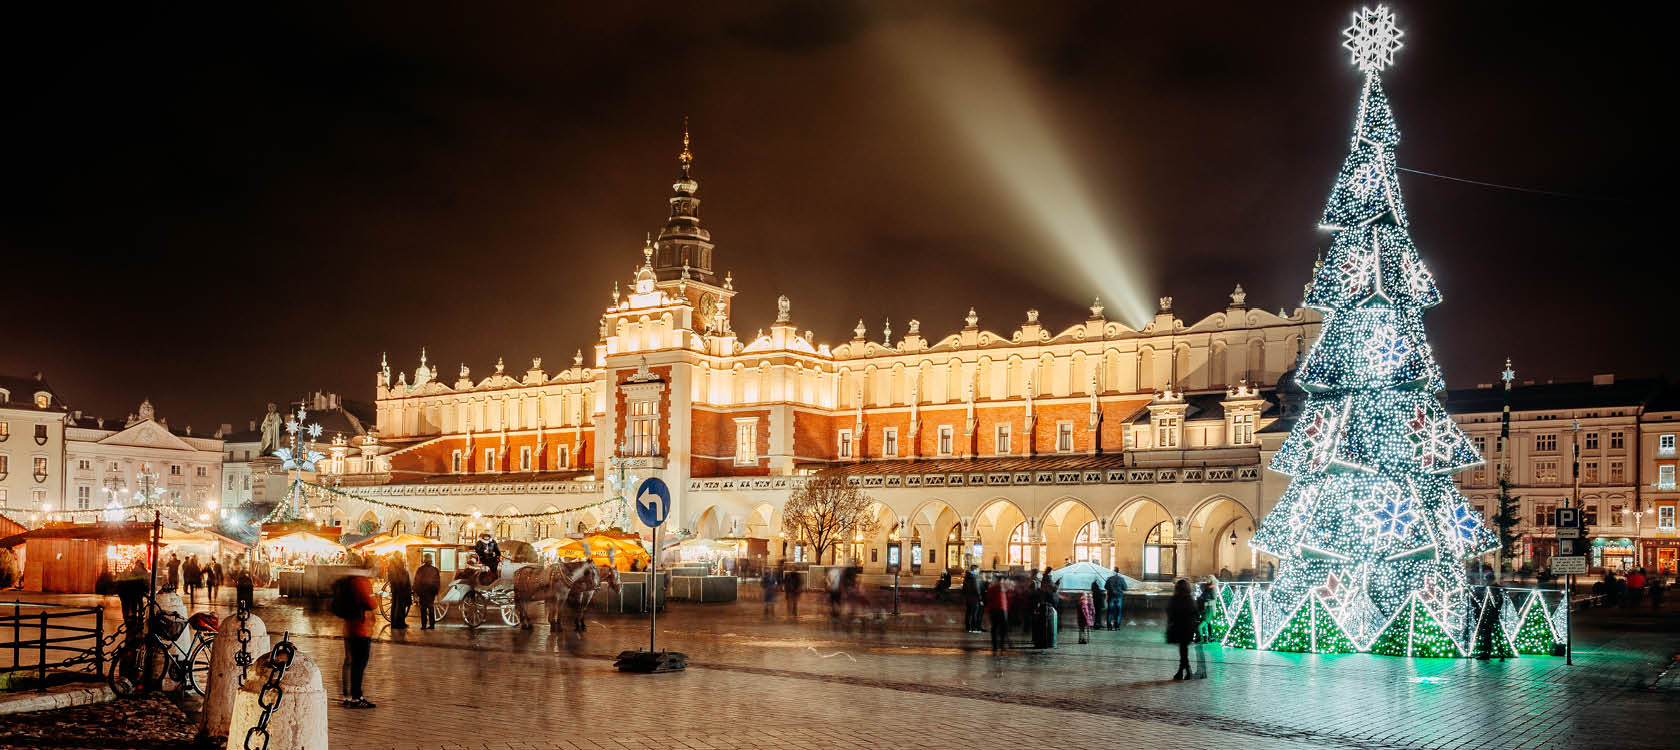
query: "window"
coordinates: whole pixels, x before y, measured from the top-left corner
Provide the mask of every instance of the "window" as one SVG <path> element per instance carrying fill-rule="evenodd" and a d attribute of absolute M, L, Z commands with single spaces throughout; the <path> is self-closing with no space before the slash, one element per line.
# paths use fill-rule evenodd
<path fill-rule="evenodd" d="M 1486 462 L 1476 466 L 1472 472 L 1470 484 L 1473 486 L 1481 486 L 1487 483 L 1488 479 L 1488 468 Z"/>
<path fill-rule="evenodd" d="M 452 451 L 451 456 L 450 471 L 454 473 L 461 473 L 463 470 L 463 455 L 461 450 L 457 449 Z"/>
<path fill-rule="evenodd" d="M 1589 450 L 1595 450 L 1599 449 L 1599 433 L 1595 432 L 1588 432 L 1584 438 L 1584 449 Z"/>
<path fill-rule="evenodd" d="M 38 456 L 33 458 L 33 476 L 38 481 L 44 481 L 48 472 L 48 460 L 46 457 Z"/>
<path fill-rule="evenodd" d="M 1664 434 L 1659 436 L 1658 445 L 1658 455 L 1671 456 L 1676 454 L 1676 434 Z"/>
<path fill-rule="evenodd" d="M 1101 549 L 1098 537 L 1098 525 L 1096 521 L 1091 521 L 1081 528 L 1074 541 L 1074 561 L 1079 562 L 1090 562 L 1100 564 Z"/>
<path fill-rule="evenodd" d="M 658 416 L 654 399 L 640 399 L 629 402 L 629 411 L 630 455 L 647 456 L 657 455 L 658 450 L 657 433 L 657 424 Z"/>
<path fill-rule="evenodd" d="M 242 489 L 247 490 L 251 490 L 251 480 L 250 476 L 245 476 L 242 480 Z"/>
<path fill-rule="evenodd" d="M 995 437 L 995 453 L 1002 455 L 1009 455 L 1012 451 L 1012 433 L 1010 424 L 1000 424 L 996 426 Z"/>
<path fill-rule="evenodd" d="M 848 429 L 838 431 L 837 440 L 837 457 L 841 459 L 849 459 L 853 457 L 852 431 Z"/>
<path fill-rule="evenodd" d="M 206 478 L 208 474 L 207 473 L 207 467 L 203 466 L 199 466 L 195 468 L 195 473 L 197 477 L 202 478 Z"/>
<path fill-rule="evenodd" d="M 1555 506 L 1550 504 L 1537 504 L 1535 507 L 1534 525 L 1538 527 L 1549 527 L 1555 525 Z"/>
<path fill-rule="evenodd" d="M 80 485 L 76 487 L 76 508 L 84 511 L 90 507 L 92 486 L 86 485 Z"/>
<path fill-rule="evenodd" d="M 1613 450 L 1624 449 L 1624 433 L 1621 431 L 1613 431 L 1609 433 L 1609 448 Z"/>
<path fill-rule="evenodd" d="M 1657 507 L 1657 530 L 1669 533 L 1673 533 L 1675 529 L 1675 505 L 1662 505 Z"/>
<path fill-rule="evenodd" d="M 1608 482 L 1613 485 L 1620 485 L 1625 484 L 1625 465 L 1623 461 L 1610 461 L 1608 473 Z"/>
<path fill-rule="evenodd" d="M 938 428 L 938 454 L 944 456 L 949 456 L 954 454 L 954 430 L 952 426 L 945 425 Z"/>
<path fill-rule="evenodd" d="M 235 483 L 235 477 L 230 474 L 226 476 L 226 490 L 233 490 Z"/>
<path fill-rule="evenodd" d="M 530 471 L 532 468 L 532 449 L 528 446 L 521 446 L 520 451 L 519 466 L 521 471 Z"/>
<path fill-rule="evenodd" d="M 883 428 L 882 457 L 898 457 L 898 430 L 895 428 Z"/>
<path fill-rule="evenodd" d="M 1676 468 L 1673 464 L 1658 466 L 1658 473 L 1657 486 L 1659 490 L 1670 491 L 1674 490 L 1676 486 Z"/>
<path fill-rule="evenodd" d="M 0 488 L 0 509 L 6 508 L 8 506 L 7 499 L 7 490 L 4 488 Z"/>
<path fill-rule="evenodd" d="M 1057 439 L 1056 450 L 1060 453 L 1070 453 L 1074 451 L 1073 428 L 1073 422 L 1062 421 L 1057 424 Z"/>
<path fill-rule="evenodd" d="M 0 421 L 0 442 L 2 442 L 9 438 L 9 422 Z"/>
<path fill-rule="evenodd" d="M 1592 485 L 1598 484 L 1600 479 L 1599 462 L 1595 460 L 1582 462 L 1582 483 Z"/>
<path fill-rule="evenodd" d="M 1534 474 L 1536 483 L 1555 483 L 1559 481 L 1558 468 L 1558 463 L 1556 460 L 1534 461 Z"/>
<path fill-rule="evenodd" d="M 1608 525 L 1619 525 L 1625 523 L 1626 519 L 1626 508 L 1624 504 L 1620 503 L 1612 503 L 1609 507 L 1609 512 Z"/>
<path fill-rule="evenodd" d="M 47 494 L 46 489 L 31 489 L 31 495 L 32 501 L 35 507 L 40 507 L 46 502 Z"/>
<path fill-rule="evenodd" d="M 735 465 L 757 465 L 757 442 L 756 433 L 758 418 L 736 419 L 735 454 Z"/>
<path fill-rule="evenodd" d="M 87 471 L 91 470 L 91 461 L 87 459 L 78 459 L 77 464 L 78 471 Z"/>
<path fill-rule="evenodd" d="M 1029 546 L 1025 523 L 1021 523 L 1016 526 L 1009 539 L 1007 564 L 1012 565 L 1029 565 Z"/>
<path fill-rule="evenodd" d="M 1557 433 L 1541 433 L 1535 435 L 1534 450 L 1540 453 L 1548 453 L 1557 451 Z"/>
<path fill-rule="evenodd" d="M 1595 527 L 1599 525 L 1598 515 L 1598 505 L 1594 502 L 1583 503 L 1581 510 L 1581 514 L 1583 521 L 1583 525 L 1590 527 Z"/>
<path fill-rule="evenodd" d="M 120 467 L 119 462 L 113 461 L 108 464 L 107 470 L 110 472 L 120 472 Z"/>
<path fill-rule="evenodd" d="M 484 462 L 481 470 L 485 472 L 490 472 L 495 470 L 496 464 L 496 449 L 490 448 L 484 450 Z"/>
<path fill-rule="evenodd" d="M 0 452 L 0 479 L 5 479 L 7 474 L 12 473 L 12 457 Z"/>
<path fill-rule="evenodd" d="M 174 476 L 182 476 L 182 466 L 178 464 L 171 464 L 169 467 L 169 475 Z"/>
<path fill-rule="evenodd" d="M 34 427 L 34 440 L 39 445 L 44 445 L 48 439 L 47 424 L 36 424 Z"/>
<path fill-rule="evenodd" d="M 557 466 L 562 468 L 569 467 L 569 449 L 565 446 L 558 446 L 556 452 L 557 462 Z"/>
<path fill-rule="evenodd" d="M 1250 414 L 1241 414 L 1232 418 L 1232 444 L 1237 445 L 1246 445 L 1253 443 L 1256 419 L 1256 415 Z"/>
<path fill-rule="evenodd" d="M 1176 416 L 1164 416 L 1158 419 L 1156 448 L 1178 448 L 1179 442 L 1180 418 Z"/>
<path fill-rule="evenodd" d="M 36 407 L 42 409 L 48 408 L 51 403 L 51 395 L 44 392 L 37 392 L 35 395 L 34 402 Z"/>

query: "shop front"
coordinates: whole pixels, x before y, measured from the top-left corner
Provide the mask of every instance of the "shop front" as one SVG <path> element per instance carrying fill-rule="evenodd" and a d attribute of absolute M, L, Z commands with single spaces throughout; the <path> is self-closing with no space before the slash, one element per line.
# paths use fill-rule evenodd
<path fill-rule="evenodd" d="M 1677 564 L 1680 564 L 1680 539 L 1642 539 L 1639 544 L 1640 554 L 1640 566 L 1650 573 L 1672 576 L 1677 573 Z"/>
<path fill-rule="evenodd" d="M 1621 573 L 1634 568 L 1635 548 L 1633 540 L 1626 537 L 1596 537 L 1591 540 L 1589 563 L 1591 568 Z"/>

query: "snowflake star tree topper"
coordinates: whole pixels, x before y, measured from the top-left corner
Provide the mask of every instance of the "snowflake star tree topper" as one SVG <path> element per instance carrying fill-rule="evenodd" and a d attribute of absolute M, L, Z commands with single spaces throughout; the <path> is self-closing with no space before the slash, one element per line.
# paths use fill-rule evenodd
<path fill-rule="evenodd" d="M 1400 40 L 1404 32 L 1396 26 L 1393 12 L 1385 6 L 1379 5 L 1374 9 L 1366 8 L 1354 14 L 1353 23 L 1343 31 L 1347 39 L 1342 45 L 1351 52 L 1353 65 L 1368 74 L 1380 73 L 1383 68 L 1393 64 L 1394 53 L 1404 45 Z"/>

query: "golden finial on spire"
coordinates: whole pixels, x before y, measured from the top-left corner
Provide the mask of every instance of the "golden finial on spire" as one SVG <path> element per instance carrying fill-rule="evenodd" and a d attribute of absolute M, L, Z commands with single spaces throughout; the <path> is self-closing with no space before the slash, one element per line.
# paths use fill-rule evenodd
<path fill-rule="evenodd" d="M 693 159 L 693 155 L 690 149 L 690 137 L 688 119 L 685 115 L 683 121 L 683 135 L 682 139 L 683 147 L 679 157 L 684 175 L 687 176 Z"/>

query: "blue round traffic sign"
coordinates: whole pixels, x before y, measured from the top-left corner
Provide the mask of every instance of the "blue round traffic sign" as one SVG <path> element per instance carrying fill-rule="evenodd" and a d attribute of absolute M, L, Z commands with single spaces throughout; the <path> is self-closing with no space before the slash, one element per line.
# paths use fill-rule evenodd
<path fill-rule="evenodd" d="M 669 515 L 671 500 L 669 487 L 664 481 L 656 477 L 650 477 L 642 482 L 637 489 L 635 501 L 637 516 L 642 523 L 651 528 L 662 525 Z"/>

